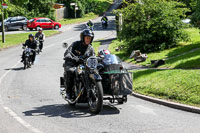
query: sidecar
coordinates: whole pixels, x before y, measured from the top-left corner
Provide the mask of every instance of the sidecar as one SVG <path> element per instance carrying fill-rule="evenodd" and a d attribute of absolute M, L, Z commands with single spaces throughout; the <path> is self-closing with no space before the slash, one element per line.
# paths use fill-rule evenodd
<path fill-rule="evenodd" d="M 128 72 L 128 70 L 123 67 L 122 62 L 116 55 L 108 54 L 110 55 L 105 55 L 101 63 L 104 67 L 99 72 L 102 77 L 102 83 L 104 95 L 104 100 L 108 100 L 112 103 L 114 103 L 116 99 L 120 104 L 121 104 L 127 101 L 127 95 L 131 94 L 133 89 L 132 86 L 133 86 L 132 81 L 132 72 Z"/>

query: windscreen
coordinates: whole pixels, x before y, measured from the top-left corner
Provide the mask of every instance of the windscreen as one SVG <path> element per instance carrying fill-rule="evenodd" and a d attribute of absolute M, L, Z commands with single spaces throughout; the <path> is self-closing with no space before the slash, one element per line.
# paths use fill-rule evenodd
<path fill-rule="evenodd" d="M 122 62 L 118 56 L 110 54 L 106 55 L 104 55 L 103 62 L 103 63 L 107 65 L 114 64 L 118 64 L 122 63 Z"/>

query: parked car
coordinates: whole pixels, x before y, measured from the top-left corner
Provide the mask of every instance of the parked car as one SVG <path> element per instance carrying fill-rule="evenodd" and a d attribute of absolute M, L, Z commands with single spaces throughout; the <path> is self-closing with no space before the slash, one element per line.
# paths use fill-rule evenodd
<path fill-rule="evenodd" d="M 25 30 L 27 30 L 27 23 L 28 19 L 26 17 L 22 16 L 18 16 L 14 17 L 8 17 L 8 18 L 4 20 L 4 23 L 5 31 L 12 30 L 20 29 Z M 2 30 L 1 23 L 0 24 L 0 30 Z"/>
<path fill-rule="evenodd" d="M 28 21 L 27 26 L 30 30 L 37 29 L 35 30 L 39 30 L 39 28 L 47 29 L 51 29 L 49 28 L 53 29 L 57 29 L 61 28 L 61 24 L 59 22 L 55 22 L 52 20 L 48 18 L 38 17 L 40 18 L 34 18 Z"/>

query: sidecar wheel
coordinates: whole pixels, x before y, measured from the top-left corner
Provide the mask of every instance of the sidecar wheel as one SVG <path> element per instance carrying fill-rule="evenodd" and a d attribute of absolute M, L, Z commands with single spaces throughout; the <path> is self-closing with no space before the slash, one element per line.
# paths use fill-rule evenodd
<path fill-rule="evenodd" d="M 93 92 L 90 92 L 90 95 L 88 101 L 89 108 L 92 113 L 97 114 L 101 111 L 102 106 L 103 102 L 103 91 L 102 84 L 101 82 L 97 82 L 94 84 L 92 84 L 92 88 L 94 89 L 90 90 Z"/>

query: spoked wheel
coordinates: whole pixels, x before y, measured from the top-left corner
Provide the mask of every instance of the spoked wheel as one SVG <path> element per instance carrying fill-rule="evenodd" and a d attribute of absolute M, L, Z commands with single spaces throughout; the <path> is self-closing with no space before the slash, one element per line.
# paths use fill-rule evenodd
<path fill-rule="evenodd" d="M 103 102 L 103 90 L 101 82 L 96 82 L 95 84 L 93 83 L 92 82 L 91 89 L 88 101 L 90 111 L 95 114 L 98 114 L 101 110 Z"/>

